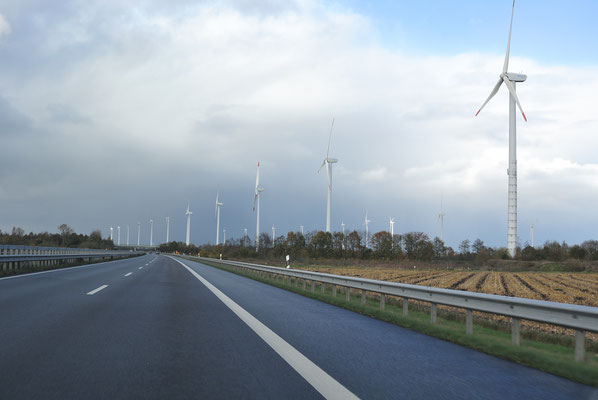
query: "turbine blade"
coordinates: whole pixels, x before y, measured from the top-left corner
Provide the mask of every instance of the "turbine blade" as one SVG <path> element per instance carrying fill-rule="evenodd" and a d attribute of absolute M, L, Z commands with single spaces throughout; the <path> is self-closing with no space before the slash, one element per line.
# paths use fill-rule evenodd
<path fill-rule="evenodd" d="M 259 185 L 259 166 L 260 168 L 259 161 L 257 167 L 256 180 L 255 189 L 257 193 L 257 189 Z"/>
<path fill-rule="evenodd" d="M 253 209 L 254 212 L 256 208 L 256 202 L 258 195 L 257 189 L 256 192 L 254 196 Z"/>
<path fill-rule="evenodd" d="M 510 52 L 510 45 L 512 28 L 513 18 L 514 12 L 515 0 L 513 0 L 512 11 L 508 40 L 508 43 L 504 62 L 503 69 L 503 73 L 506 73 L 508 68 Z"/>
<path fill-rule="evenodd" d="M 500 76 L 499 80 L 491 92 L 489 96 L 486 100 L 482 105 L 475 115 L 476 116 L 477 116 L 489 101 L 495 96 L 504 80 Z"/>
<path fill-rule="evenodd" d="M 334 124 L 335 118 L 333 117 L 331 126 L 330 130 L 328 146 L 326 156 L 327 159 L 329 155 L 330 144 L 331 142 L 331 137 Z"/>
<path fill-rule="evenodd" d="M 518 98 L 516 94 L 515 87 L 511 81 L 507 78 L 505 76 L 504 81 L 510 93 L 513 97 L 515 99 L 516 103 L 520 110 L 525 121 L 527 122 L 527 119 L 525 114 L 522 108 Z"/>
<path fill-rule="evenodd" d="M 322 168 L 326 163 L 327 159 L 324 159 L 320 167 L 317 172 L 319 173 Z"/>

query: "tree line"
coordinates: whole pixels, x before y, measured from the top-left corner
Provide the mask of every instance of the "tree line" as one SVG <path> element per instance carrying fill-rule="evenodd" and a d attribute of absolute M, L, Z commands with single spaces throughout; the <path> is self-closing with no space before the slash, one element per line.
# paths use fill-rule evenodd
<path fill-rule="evenodd" d="M 247 237 L 227 240 L 226 244 L 216 246 L 210 244 L 186 246 L 183 242 L 171 242 L 160 246 L 160 251 L 202 255 L 213 257 L 242 258 L 281 259 L 288 255 L 294 260 L 300 260 L 308 258 L 335 259 L 370 259 L 404 261 L 438 261 L 467 262 L 482 265 L 497 259 L 506 260 L 510 259 L 507 248 L 486 246 L 482 240 L 462 240 L 456 250 L 447 245 L 438 237 L 432 239 L 424 232 L 412 232 L 392 235 L 386 231 L 374 233 L 366 242 L 364 234 L 357 231 L 347 233 L 315 231 L 304 234 L 297 232 L 288 232 L 286 236 L 282 235 L 273 239 L 268 233 L 260 233 L 260 248 L 256 253 L 254 242 Z M 522 261 L 563 261 L 571 259 L 589 261 L 598 260 L 598 240 L 588 240 L 578 245 L 569 246 L 566 242 L 546 241 L 543 246 L 534 247 L 527 245 L 517 248 L 515 259 Z"/>
<path fill-rule="evenodd" d="M 35 233 L 31 232 L 27 234 L 21 227 L 13 227 L 10 233 L 0 231 L 0 244 L 5 245 L 23 245 L 28 246 L 51 247 L 85 248 L 92 249 L 114 249 L 114 242 L 108 238 L 103 240 L 101 230 L 94 230 L 88 235 L 82 234 L 78 234 L 70 227 L 66 224 L 62 224 L 57 228 L 58 232 L 54 233 L 45 232 L 39 233 Z"/>

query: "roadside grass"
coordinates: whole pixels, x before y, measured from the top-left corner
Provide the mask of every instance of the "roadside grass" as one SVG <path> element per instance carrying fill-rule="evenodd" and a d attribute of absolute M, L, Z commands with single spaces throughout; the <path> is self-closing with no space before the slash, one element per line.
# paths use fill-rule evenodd
<path fill-rule="evenodd" d="M 137 257 L 137 255 L 132 255 L 124 257 L 109 259 L 100 259 L 85 261 L 63 262 L 55 265 L 41 266 L 26 266 L 19 268 L 15 268 L 8 270 L 0 270 L 0 278 L 19 275 L 41 272 L 52 270 L 64 269 L 83 265 L 114 261 L 127 259 Z"/>
<path fill-rule="evenodd" d="M 573 341 L 558 338 L 559 335 L 542 334 L 542 335 L 522 329 L 520 346 L 511 345 L 511 334 L 495 323 L 474 319 L 473 335 L 465 334 L 465 325 L 454 312 L 438 309 L 436 324 L 431 323 L 430 316 L 425 307 L 410 302 L 408 315 L 403 317 L 400 299 L 387 296 L 384 310 L 380 309 L 380 303 L 377 297 L 367 296 L 365 304 L 361 304 L 361 293 L 351 291 L 350 300 L 346 301 L 345 288 L 338 287 L 336 297 L 332 296 L 333 292 L 331 286 L 325 285 L 323 294 L 320 284 L 316 283 L 315 289 L 308 282 L 304 291 L 302 281 L 291 280 L 290 284 L 280 279 L 272 279 L 237 269 L 201 260 L 201 263 L 321 301 L 438 338 L 471 348 L 479 351 L 585 384 L 598 387 L 598 356 L 595 345 L 587 346 L 586 360 L 582 362 L 574 361 Z M 198 261 L 192 257 L 183 257 L 193 261 Z"/>

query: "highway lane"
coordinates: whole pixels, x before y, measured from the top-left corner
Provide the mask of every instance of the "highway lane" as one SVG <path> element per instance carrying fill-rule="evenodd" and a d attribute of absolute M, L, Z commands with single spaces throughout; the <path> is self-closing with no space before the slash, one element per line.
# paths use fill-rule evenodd
<path fill-rule="evenodd" d="M 0 398 L 321 398 L 318 392 L 203 284 L 177 262 L 165 256 L 148 255 L 144 257 L 11 279 L 0 280 Z M 594 389 L 413 332 L 210 267 L 184 260 L 187 265 L 357 396 L 364 398 L 489 398 L 596 399 L 598 395 Z M 92 295 L 85 294 L 104 285 L 108 286 Z"/>
<path fill-rule="evenodd" d="M 272 350 L 187 271 L 174 261 L 164 257 L 147 256 L 140 259 L 117 261 L 103 265 L 0 281 L 0 314 L 2 318 L 0 333 L 0 399 L 77 399 L 86 398 L 143 399 L 230 398 L 319 398 L 317 392 L 298 375 Z M 105 284 L 109 286 L 93 295 L 85 294 Z"/>

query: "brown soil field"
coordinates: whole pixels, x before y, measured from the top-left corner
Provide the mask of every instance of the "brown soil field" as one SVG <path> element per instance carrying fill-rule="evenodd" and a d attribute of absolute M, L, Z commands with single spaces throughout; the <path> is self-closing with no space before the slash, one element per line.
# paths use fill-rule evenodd
<path fill-rule="evenodd" d="M 593 273 L 516 272 L 478 271 L 461 271 L 404 269 L 377 267 L 340 266 L 336 267 L 322 266 L 300 267 L 313 271 L 372 279 L 435 287 L 525 298 L 597 307 L 598 307 L 598 273 Z M 560 334 L 573 334 L 573 331 L 564 328 L 537 323 L 530 321 L 521 321 L 524 326 Z M 480 317 L 508 323 L 510 318 L 494 315 L 485 315 L 475 313 Z M 588 334 L 589 338 L 594 341 L 598 340 L 598 334 Z"/>

